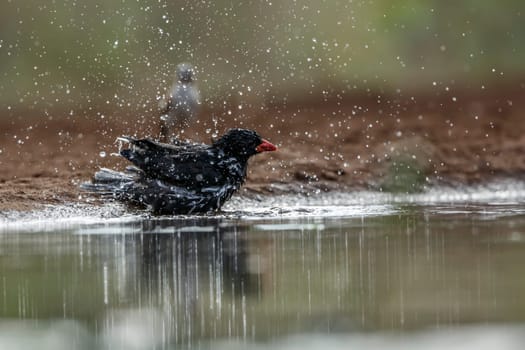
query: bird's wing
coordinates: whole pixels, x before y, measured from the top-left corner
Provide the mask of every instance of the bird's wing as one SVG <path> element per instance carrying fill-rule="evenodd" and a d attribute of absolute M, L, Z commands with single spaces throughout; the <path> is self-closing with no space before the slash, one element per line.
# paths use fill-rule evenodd
<path fill-rule="evenodd" d="M 208 146 L 200 144 L 185 144 L 181 146 L 162 144 L 146 139 L 138 140 L 127 138 L 132 147 L 121 151 L 121 155 L 130 161 L 144 172 L 149 177 L 165 181 L 174 185 L 190 188 L 199 188 L 220 185 L 228 181 L 227 176 L 221 164 L 223 161 L 217 158 L 216 152 Z"/>
<path fill-rule="evenodd" d="M 205 149 L 209 146 L 201 143 L 196 143 L 186 140 L 174 138 L 170 144 L 158 142 L 147 138 L 141 139 L 137 139 L 126 136 L 121 136 L 116 140 L 128 143 L 130 144 L 130 149 L 139 153 L 169 154 L 174 155 L 185 153 L 190 153 Z"/>

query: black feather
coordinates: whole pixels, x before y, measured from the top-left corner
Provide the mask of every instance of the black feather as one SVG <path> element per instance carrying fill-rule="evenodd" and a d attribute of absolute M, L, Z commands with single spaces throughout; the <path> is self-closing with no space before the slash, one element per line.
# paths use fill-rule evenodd
<path fill-rule="evenodd" d="M 248 158 L 257 153 L 256 147 L 262 143 L 261 137 L 254 131 L 239 129 L 232 129 L 211 145 L 207 145 L 185 141 L 178 141 L 173 144 L 166 144 L 147 139 L 137 139 L 130 137 L 121 137 L 119 140 L 129 143 L 129 148 L 120 151 L 121 156 L 133 163 L 135 167 L 128 167 L 126 172 L 122 173 L 107 169 L 102 169 L 95 174 L 93 183 L 83 184 L 82 188 L 89 191 L 110 194 L 120 200 L 150 207 L 155 214 L 185 214 L 218 210 L 245 181 Z"/>

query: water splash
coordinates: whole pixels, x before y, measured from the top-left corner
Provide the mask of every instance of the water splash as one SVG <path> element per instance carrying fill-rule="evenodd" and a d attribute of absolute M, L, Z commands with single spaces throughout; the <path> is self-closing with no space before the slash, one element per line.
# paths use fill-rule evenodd
<path fill-rule="evenodd" d="M 298 195 L 261 196 L 252 198 L 235 197 L 224 206 L 221 212 L 209 215 L 163 217 L 169 220 L 208 219 L 252 220 L 307 218 L 365 217 L 391 215 L 403 211 L 405 205 L 418 206 L 425 206 L 431 211 L 452 214 L 469 212 L 481 215 L 519 215 L 525 212 L 521 204 L 525 203 L 525 182 L 507 180 L 469 187 L 437 187 L 419 194 L 396 194 L 367 191 L 322 193 L 308 196 Z M 42 210 L 23 212 L 14 211 L 1 213 L 0 220 L 0 233 L 13 231 L 20 232 L 33 232 L 72 228 L 81 225 L 94 225 L 99 223 L 118 224 L 141 221 L 151 216 L 147 211 L 137 210 L 131 211 L 122 204 L 111 202 L 101 206 L 85 204 L 62 206 L 47 206 Z M 98 228 L 92 227 L 90 232 L 96 234 Z"/>

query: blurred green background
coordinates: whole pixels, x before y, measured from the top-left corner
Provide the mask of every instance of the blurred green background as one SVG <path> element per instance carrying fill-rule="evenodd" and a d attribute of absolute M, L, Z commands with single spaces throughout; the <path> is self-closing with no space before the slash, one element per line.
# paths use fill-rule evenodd
<path fill-rule="evenodd" d="M 37 0 L 5 0 L 0 6 L 0 98 L 3 111 L 18 109 L 55 109 L 126 108 L 144 110 L 156 108 L 156 101 L 172 83 L 175 66 L 182 61 L 192 62 L 197 67 L 199 84 L 205 103 L 213 105 L 230 98 L 262 106 L 284 92 L 299 96 L 314 92 L 413 91 L 442 89 L 449 86 L 476 89 L 485 84 L 514 82 L 525 75 L 525 38 L 524 3 L 520 0 L 487 1 L 413 0 L 394 2 L 386 0 L 324 1 L 289 0 L 279 1 L 217 1 Z"/>

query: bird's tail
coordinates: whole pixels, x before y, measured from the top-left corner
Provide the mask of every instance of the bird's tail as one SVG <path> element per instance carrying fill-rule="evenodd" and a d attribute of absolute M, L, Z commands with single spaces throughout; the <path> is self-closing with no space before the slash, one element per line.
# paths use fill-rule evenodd
<path fill-rule="evenodd" d="M 120 172 L 105 168 L 101 168 L 94 176 L 92 182 L 85 182 L 80 185 L 80 188 L 85 191 L 102 194 L 117 194 L 122 188 L 122 187 L 134 181 L 140 170 L 133 167 L 129 167 L 126 172 L 127 173 Z"/>

